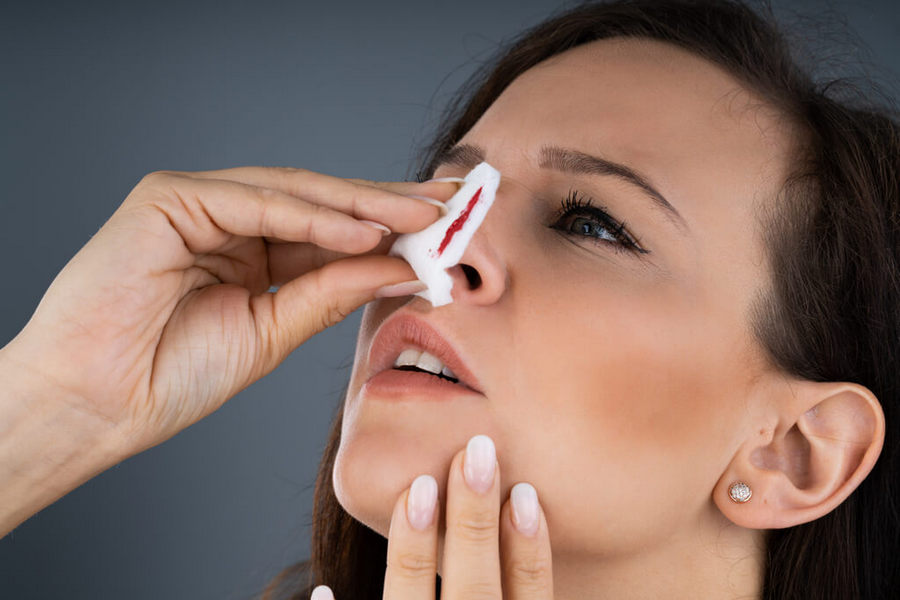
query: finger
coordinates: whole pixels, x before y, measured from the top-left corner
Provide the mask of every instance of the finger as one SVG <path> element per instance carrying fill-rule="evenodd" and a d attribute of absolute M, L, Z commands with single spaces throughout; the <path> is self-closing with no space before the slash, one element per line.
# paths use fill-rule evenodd
<path fill-rule="evenodd" d="M 283 167 L 244 166 L 216 170 L 194 171 L 167 171 L 173 173 L 207 179 L 220 179 L 229 180 L 278 189 L 291 193 L 302 193 L 303 189 L 296 185 L 305 178 L 321 178 L 378 188 L 398 194 L 405 195 L 413 194 L 436 198 L 449 197 L 458 190 L 464 179 L 456 177 L 448 177 L 424 182 L 404 181 L 378 181 L 359 178 L 343 178 L 300 168 Z"/>
<path fill-rule="evenodd" d="M 442 571 L 442 597 L 451 600 L 463 600 L 471 597 L 502 599 L 499 548 L 500 475 L 493 442 L 487 435 L 477 435 L 468 441 L 466 449 L 455 456 L 451 465 L 447 488 L 446 526 Z M 477 489 L 473 489 L 468 482 L 472 482 Z"/>
<path fill-rule="evenodd" d="M 360 219 L 371 220 L 386 225 L 393 232 L 411 232 L 421 230 L 442 214 L 430 204 L 409 195 L 416 195 L 446 201 L 458 190 L 458 184 L 453 182 L 377 182 L 361 179 L 346 179 L 303 169 L 276 167 L 239 167 L 212 171 L 183 172 L 182 175 L 203 179 L 226 180 L 273 189 L 340 211 Z"/>
<path fill-rule="evenodd" d="M 310 600 L 335 600 L 333 593 L 330 587 L 326 585 L 319 585 L 313 589 L 311 593 Z"/>
<path fill-rule="evenodd" d="M 370 249 L 382 240 L 382 232 L 340 211 L 309 202 L 277 190 L 224 180 L 203 180 L 160 171 L 146 176 L 142 184 L 154 193 L 140 195 L 147 204 L 159 210 L 183 240 L 188 249 L 195 254 L 216 251 L 232 240 L 233 236 L 272 237 L 295 242 L 309 242 L 328 249 L 348 253 L 359 253 Z"/>
<path fill-rule="evenodd" d="M 299 243 L 295 244 L 277 244 L 269 245 L 268 250 L 269 271 L 271 276 L 271 285 L 279 286 L 308 272 L 334 261 L 351 256 L 344 253 L 328 250 L 310 244 Z"/>
<path fill-rule="evenodd" d="M 262 348 L 263 372 L 267 373 L 281 362 L 287 355 L 312 336 L 342 320 L 364 304 L 375 299 L 374 291 L 383 286 L 416 279 L 415 272 L 402 258 L 379 256 L 353 256 L 332 262 L 284 284 L 273 294 L 261 294 L 250 299 L 252 311 L 256 319 L 257 336 Z"/>
<path fill-rule="evenodd" d="M 439 200 L 444 202 L 457 192 L 465 180 L 456 176 L 423 182 L 385 182 L 354 178 L 346 180 L 362 185 L 379 188 L 399 194 L 410 196 L 422 196 Z"/>
<path fill-rule="evenodd" d="M 383 600 L 434 600 L 436 592 L 437 554 L 438 532 L 436 512 L 438 489 L 436 481 L 431 475 L 421 475 L 415 479 L 410 488 L 404 491 L 394 508 L 388 537 L 387 566 L 385 573 Z"/>
<path fill-rule="evenodd" d="M 344 253 L 324 249 L 308 243 L 276 243 L 268 244 L 268 262 L 272 285 L 280 285 L 303 274 L 333 261 L 350 256 Z M 397 236 L 387 236 L 373 248 L 358 255 L 386 255 Z"/>
<path fill-rule="evenodd" d="M 500 536 L 502 571 L 502 586 L 505 598 L 509 600 L 551 600 L 553 596 L 552 567 L 552 556 L 548 528 L 534 488 L 529 483 L 519 483 L 512 487 L 509 501 L 504 504 L 500 514 Z"/>

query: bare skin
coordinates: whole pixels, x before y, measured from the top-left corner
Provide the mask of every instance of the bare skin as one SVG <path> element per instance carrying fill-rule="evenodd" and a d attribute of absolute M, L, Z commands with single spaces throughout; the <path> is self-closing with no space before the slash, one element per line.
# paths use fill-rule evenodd
<path fill-rule="evenodd" d="M 753 210 L 774 196 L 789 164 L 789 128 L 727 75 L 700 59 L 662 43 L 611 40 L 577 48 L 537 66 L 513 83 L 464 138 L 505 176 L 493 208 L 461 260 L 481 281 L 471 286 L 462 266 L 453 267 L 455 303 L 435 309 L 417 297 L 380 299 L 379 289 L 415 278 L 409 264 L 385 255 L 396 233 L 419 231 L 438 218 L 439 209 L 405 195 L 449 199 L 454 183 L 382 183 L 341 179 L 298 169 L 245 168 L 195 173 L 154 173 L 143 180 L 104 226 L 57 276 L 26 327 L 0 354 L 0 535 L 100 471 L 169 437 L 219 408 L 228 398 L 275 368 L 295 347 L 367 302 L 334 474 L 336 495 L 350 514 L 389 538 L 385 599 L 424 600 L 433 597 L 434 576 L 441 573 L 445 598 L 746 598 L 760 595 L 763 531 L 818 519 L 843 501 L 870 471 L 881 449 L 885 421 L 876 397 L 853 383 L 796 381 L 771 370 L 748 332 L 746 310 L 768 275 Z M 386 403 L 362 393 L 367 352 L 377 326 L 396 310 L 416 314 L 444 332 L 479 375 L 485 398 L 463 403 Z M 538 165 L 547 143 L 630 164 L 675 205 L 684 221 L 678 226 L 661 216 L 641 190 L 619 178 L 558 172 Z M 574 188 L 605 206 L 645 253 L 629 250 L 595 217 L 557 215 L 559 200 Z M 422 530 L 409 527 L 411 483 L 422 473 L 433 479 L 436 513 Z M 540 504 L 533 533 L 522 532 L 509 492 L 521 481 L 534 485 Z M 495 451 L 477 453 L 492 467 L 481 490 L 469 483 L 470 437 L 487 434 Z M 751 484 L 754 498 L 744 505 L 727 500 L 727 486 L 737 479 Z M 472 165 L 461 161 L 441 166 L 435 176 L 462 176 Z M 388 236 L 360 220 L 377 221 L 395 232 Z"/>
<path fill-rule="evenodd" d="M 437 219 L 441 210 L 405 193 L 447 200 L 457 188 L 453 183 L 383 183 L 343 179 L 300 169 L 248 167 L 204 172 L 159 172 L 145 176 L 100 230 L 58 274 L 26 327 L 0 353 L 0 521 L 0 536 L 91 477 L 123 459 L 162 442 L 222 406 L 228 398 L 274 369 L 295 347 L 372 299 L 380 287 L 416 279 L 413 270 L 401 259 L 385 256 L 390 243 L 379 228 L 360 221 L 373 221 L 395 232 L 419 231 Z M 270 286 L 282 286 L 274 293 L 266 293 Z"/>
<path fill-rule="evenodd" d="M 349 513 L 385 537 L 395 530 L 397 499 L 419 474 L 431 474 L 438 483 L 441 503 L 457 494 L 449 483 L 456 451 L 477 433 L 494 439 L 500 472 L 498 513 L 516 482 L 529 482 L 537 489 L 552 544 L 552 573 L 541 575 L 555 598 L 757 598 L 761 592 L 764 530 L 807 522 L 826 514 L 846 498 L 871 469 L 881 449 L 885 421 L 872 392 L 854 383 L 797 381 L 772 370 L 751 334 L 747 310 L 769 276 L 756 216 L 759 207 L 774 199 L 790 165 L 791 131 L 777 114 L 716 66 L 673 46 L 651 41 L 606 40 L 579 47 L 545 61 L 515 80 L 459 143 L 477 146 L 503 176 L 495 203 L 461 260 L 482 278 L 472 286 L 461 266 L 454 267 L 454 302 L 436 309 L 419 297 L 379 299 L 366 307 L 345 407 L 341 444 L 334 470 L 336 496 Z M 398 310 L 429 321 L 451 341 L 483 383 L 484 401 L 386 402 L 362 390 L 368 373 L 367 354 L 378 326 Z M 640 188 L 617 177 L 568 173 L 539 166 L 543 145 L 562 146 L 625 164 L 640 172 L 677 210 L 684 222 L 667 219 Z M 625 249 L 600 222 L 575 215 L 558 222 L 559 202 L 573 189 L 607 208 L 646 253 Z M 434 561 L 438 574 L 461 559 L 444 555 L 454 522 L 443 508 Z M 738 479 L 751 484 L 752 501 L 741 505 L 728 499 L 727 486 Z M 513 531 L 500 512 L 493 521 L 502 560 Z M 442 164 L 434 176 L 463 176 L 473 164 Z M 495 561 L 482 566 L 480 581 L 500 581 Z M 484 548 L 498 548 L 497 539 L 484 539 Z"/>

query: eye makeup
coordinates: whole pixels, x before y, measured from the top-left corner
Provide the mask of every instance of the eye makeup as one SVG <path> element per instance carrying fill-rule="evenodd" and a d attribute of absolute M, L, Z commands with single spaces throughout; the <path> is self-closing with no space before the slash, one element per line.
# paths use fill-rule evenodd
<path fill-rule="evenodd" d="M 627 232 L 625 222 L 619 222 L 610 215 L 607 208 L 593 204 L 593 199 L 589 197 L 585 199 L 580 195 L 578 191 L 573 189 L 562 201 L 554 222 L 549 226 L 569 236 L 584 238 L 593 238 L 597 244 L 610 245 L 614 251 L 631 251 L 643 254 L 650 253 L 641 247 L 631 234 Z M 606 235 L 591 235 L 598 229 L 606 233 Z M 571 227 L 572 223 L 580 223 L 580 229 Z M 560 224 L 569 220 L 571 225 L 567 227 Z M 591 227 L 592 224 L 600 227 Z"/>

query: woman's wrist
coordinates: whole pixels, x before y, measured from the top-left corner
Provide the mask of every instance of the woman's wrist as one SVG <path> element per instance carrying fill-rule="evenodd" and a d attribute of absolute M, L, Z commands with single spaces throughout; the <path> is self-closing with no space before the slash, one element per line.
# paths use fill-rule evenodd
<path fill-rule="evenodd" d="M 78 410 L 65 391 L 57 388 L 35 368 L 15 356 L 10 346 L 0 349 L 0 459 L 0 538 L 27 519 L 88 480 L 130 456 L 123 434 L 116 426 Z"/>

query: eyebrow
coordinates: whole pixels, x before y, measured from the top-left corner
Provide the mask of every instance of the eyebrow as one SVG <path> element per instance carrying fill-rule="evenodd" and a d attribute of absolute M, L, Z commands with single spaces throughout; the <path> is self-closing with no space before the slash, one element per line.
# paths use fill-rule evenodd
<path fill-rule="evenodd" d="M 646 197 L 652 201 L 654 207 L 661 209 L 663 214 L 677 226 L 687 230 L 687 224 L 680 214 L 655 187 L 650 184 L 647 178 L 628 166 L 576 150 L 546 145 L 541 148 L 539 166 L 567 173 L 606 176 L 612 176 L 629 183 L 641 189 Z M 439 166 L 448 165 L 471 169 L 485 160 L 485 152 L 481 147 L 470 144 L 458 144 L 442 154 L 435 163 L 435 172 Z"/>

